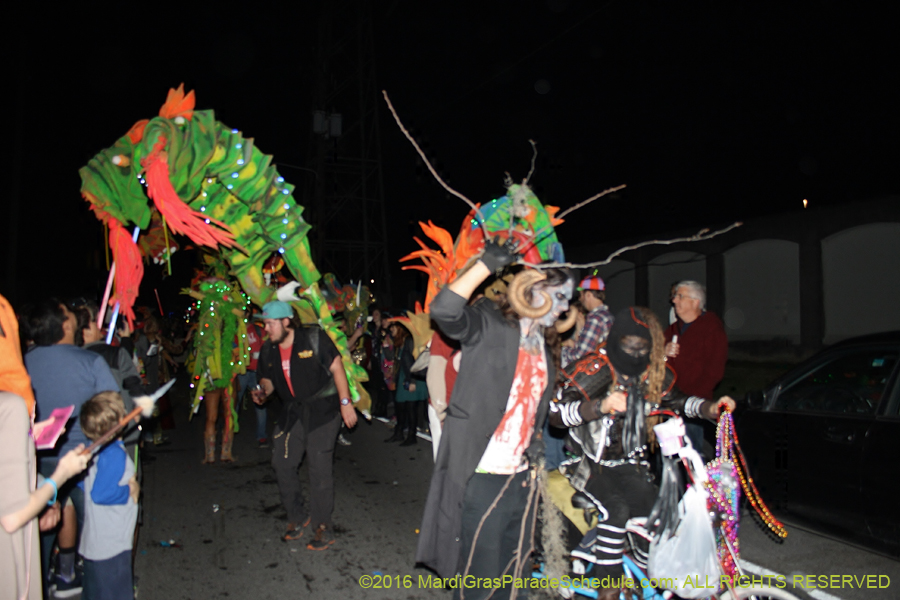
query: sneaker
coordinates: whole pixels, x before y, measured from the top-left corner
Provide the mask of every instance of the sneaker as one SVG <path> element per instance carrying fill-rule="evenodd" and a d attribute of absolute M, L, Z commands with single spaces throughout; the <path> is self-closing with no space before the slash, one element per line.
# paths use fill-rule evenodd
<path fill-rule="evenodd" d="M 270 446 L 269 442 L 267 438 L 263 437 L 258 440 L 259 449 L 260 448 L 269 448 Z"/>
<path fill-rule="evenodd" d="M 308 516 L 302 524 L 298 524 L 293 522 L 289 523 L 285 532 L 282 537 L 283 541 L 288 541 L 300 539 L 304 532 L 305 528 L 309 526 L 310 522 L 310 518 Z"/>
<path fill-rule="evenodd" d="M 307 549 L 312 550 L 319 551 L 327 549 L 335 542 L 332 529 L 328 527 L 323 523 L 319 525 L 316 529 L 315 535 L 312 541 L 307 545 Z"/>
<path fill-rule="evenodd" d="M 340 433 L 337 439 L 337 441 L 340 445 L 344 446 L 348 446 L 352 445 L 352 442 L 348 439 L 346 437 L 343 433 Z"/>
<path fill-rule="evenodd" d="M 75 577 L 71 582 L 67 582 L 59 576 L 54 577 L 54 582 L 51 586 L 50 591 L 51 598 L 64 599 L 80 595 L 82 591 L 82 581 L 77 572 Z"/>

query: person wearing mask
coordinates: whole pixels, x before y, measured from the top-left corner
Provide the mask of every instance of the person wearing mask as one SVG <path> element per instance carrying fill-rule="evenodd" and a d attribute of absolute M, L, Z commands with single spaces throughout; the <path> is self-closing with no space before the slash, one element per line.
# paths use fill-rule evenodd
<path fill-rule="evenodd" d="M 650 470 L 650 435 L 652 424 L 650 413 L 661 408 L 689 417 L 716 420 L 723 404 L 733 410 L 735 401 L 726 395 L 717 403 L 683 393 L 675 385 L 675 374 L 666 363 L 662 328 L 651 310 L 641 307 L 633 307 L 617 312 L 605 348 L 587 355 L 566 370 L 561 391 L 561 401 L 552 405 L 548 421 L 555 427 L 568 428 L 573 442 L 581 451 L 581 459 L 565 466 L 572 487 L 584 494 L 600 514 L 599 521 L 570 555 L 595 566 L 590 572 L 591 577 L 621 577 L 626 523 L 630 518 L 648 516 L 658 495 Z M 641 537 L 634 549 L 634 559 L 645 568 L 649 548 Z M 601 590 L 601 599 L 618 598 L 618 587 Z"/>
<path fill-rule="evenodd" d="M 507 303 L 502 308 L 486 298 L 469 305 L 468 300 L 484 280 L 516 261 L 515 247 L 488 242 L 481 258 L 439 292 L 430 305 L 430 316 L 446 336 L 461 343 L 461 365 L 449 404 L 422 521 L 416 559 L 444 577 L 498 578 L 505 574 L 520 578 L 531 563 L 522 550 L 531 547 L 536 485 L 532 472 L 542 461 L 541 431 L 555 386 L 559 355 L 558 318 L 568 310 L 574 284 L 568 271 L 558 269 L 524 270 L 510 284 Z M 510 586 L 499 589 L 465 589 L 465 598 L 508 598 L 512 591 Z M 571 327 L 575 319 L 567 319 L 563 328 Z"/>

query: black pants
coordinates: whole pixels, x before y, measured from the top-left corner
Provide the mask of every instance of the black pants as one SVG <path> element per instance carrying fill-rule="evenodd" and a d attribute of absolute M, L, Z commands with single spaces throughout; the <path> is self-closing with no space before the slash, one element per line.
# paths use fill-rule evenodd
<path fill-rule="evenodd" d="M 415 401 L 395 402 L 395 413 L 397 416 L 397 422 L 396 426 L 401 433 L 407 429 L 407 439 L 416 437 L 419 422 L 427 423 L 427 418 L 422 418 L 420 414 L 425 407 L 425 400 Z"/>
<path fill-rule="evenodd" d="M 392 401 L 393 392 L 389 390 L 384 382 L 382 372 L 379 370 L 370 372 L 369 389 L 372 400 L 372 414 L 376 417 L 387 417 L 389 405 Z"/>
<path fill-rule="evenodd" d="M 600 467 L 587 483 L 586 490 L 601 506 L 600 522 L 584 538 L 572 555 L 595 564 L 590 574 L 601 578 L 605 576 L 618 577 L 623 574 L 622 559 L 626 535 L 625 525 L 631 517 L 645 517 L 650 513 L 657 496 L 657 488 L 650 480 L 649 470 L 642 466 L 626 464 L 616 467 Z M 636 562 L 646 564 L 648 545 L 642 542 L 634 549 Z"/>
<path fill-rule="evenodd" d="M 460 560 L 458 570 L 463 576 L 473 576 L 477 578 L 501 578 L 505 575 L 530 577 L 530 565 L 528 552 L 532 545 L 532 523 L 538 497 L 534 497 L 526 515 L 529 492 L 529 471 L 514 475 L 511 482 L 483 524 L 475 540 L 476 530 L 483 516 L 500 493 L 509 476 L 475 473 L 469 481 L 464 498 L 460 542 Z M 509 598 L 513 588 L 511 584 L 499 589 L 468 587 L 462 590 L 465 600 L 479 600 L 491 596 L 491 600 Z M 523 573 L 514 573 L 514 565 L 520 543 L 521 537 L 522 557 Z M 525 589 L 519 589 L 516 597 L 523 598 L 527 597 Z M 454 591 L 454 599 L 460 598 L 460 589 Z M 522 533 L 523 519 L 526 523 Z"/>
<path fill-rule="evenodd" d="M 335 445 L 342 421 L 339 414 L 332 420 L 307 433 L 301 421 L 297 420 L 288 432 L 284 432 L 277 425 L 273 434 L 273 448 L 272 465 L 275 471 L 283 504 L 287 512 L 289 522 L 300 524 L 310 517 L 313 528 L 324 523 L 327 527 L 331 527 L 334 502 L 333 458 Z M 308 512 L 303 502 L 302 490 L 298 474 L 298 469 L 305 455 L 308 456 L 308 465 L 310 484 L 310 506 Z"/>

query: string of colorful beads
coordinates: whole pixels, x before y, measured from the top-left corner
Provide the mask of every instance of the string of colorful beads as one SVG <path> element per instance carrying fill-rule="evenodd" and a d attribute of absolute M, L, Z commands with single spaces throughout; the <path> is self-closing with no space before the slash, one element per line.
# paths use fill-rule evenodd
<path fill-rule="evenodd" d="M 752 479 L 749 475 L 749 470 L 746 463 L 746 459 L 740 446 L 737 435 L 731 423 L 731 433 L 737 458 L 736 465 L 742 488 L 749 502 L 765 524 L 774 534 L 783 539 L 787 537 L 788 533 L 781 522 L 774 517 L 762 499 Z"/>
<path fill-rule="evenodd" d="M 724 412 L 720 417 L 717 428 L 716 458 L 707 465 L 708 480 L 706 486 L 709 493 L 708 507 L 716 524 L 717 556 L 725 574 L 732 578 L 736 571 L 735 558 L 740 556 L 739 538 L 738 540 L 740 488 L 738 484 L 738 472 L 733 455 L 733 424 L 730 412 Z"/>

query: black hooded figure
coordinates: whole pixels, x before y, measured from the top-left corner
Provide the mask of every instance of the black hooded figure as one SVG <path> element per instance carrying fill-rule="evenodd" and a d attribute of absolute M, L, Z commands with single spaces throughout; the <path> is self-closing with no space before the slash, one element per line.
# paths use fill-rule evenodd
<path fill-rule="evenodd" d="M 663 333 L 656 316 L 648 308 L 632 307 L 617 312 L 604 349 L 588 355 L 566 369 L 559 401 L 551 406 L 549 418 L 552 426 L 567 428 L 575 446 L 581 450 L 581 456 L 561 466 L 572 485 L 590 499 L 599 511 L 598 523 L 572 553 L 573 557 L 594 565 L 589 572 L 591 576 L 619 578 L 622 574 L 622 557 L 625 543 L 626 523 L 630 518 L 649 516 L 658 493 L 649 470 L 648 417 L 653 410 L 666 409 L 685 416 L 717 419 L 719 412 L 717 403 L 685 395 L 676 388 L 676 373 L 665 363 Z M 633 549 L 636 562 L 646 569 L 647 543 L 640 543 Z M 733 404 L 731 398 L 723 397 L 721 401 Z"/>

